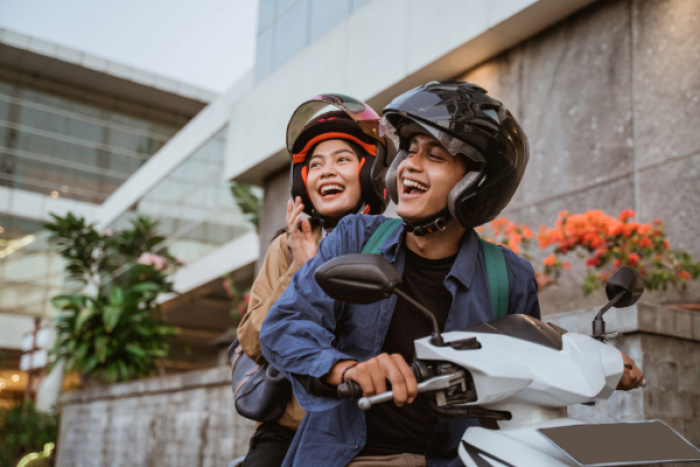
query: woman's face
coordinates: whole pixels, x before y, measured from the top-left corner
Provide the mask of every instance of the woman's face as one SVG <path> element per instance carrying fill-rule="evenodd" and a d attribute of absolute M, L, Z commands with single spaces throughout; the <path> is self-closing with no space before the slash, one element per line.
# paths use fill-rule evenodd
<path fill-rule="evenodd" d="M 307 185 L 309 197 L 318 213 L 332 219 L 339 219 L 356 207 L 361 198 L 361 188 L 359 180 L 360 161 L 356 153 L 348 143 L 339 139 L 334 139 L 321 142 L 317 145 L 309 158 L 308 167 Z"/>

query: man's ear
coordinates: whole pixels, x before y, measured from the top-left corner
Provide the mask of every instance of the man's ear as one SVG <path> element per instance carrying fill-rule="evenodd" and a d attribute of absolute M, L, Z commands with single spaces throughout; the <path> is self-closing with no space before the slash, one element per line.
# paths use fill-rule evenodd
<path fill-rule="evenodd" d="M 459 210 L 456 207 L 472 195 L 476 187 L 480 184 L 483 179 L 484 170 L 469 171 L 463 176 L 452 189 L 448 195 L 447 205 L 452 217 L 462 222 Z"/>

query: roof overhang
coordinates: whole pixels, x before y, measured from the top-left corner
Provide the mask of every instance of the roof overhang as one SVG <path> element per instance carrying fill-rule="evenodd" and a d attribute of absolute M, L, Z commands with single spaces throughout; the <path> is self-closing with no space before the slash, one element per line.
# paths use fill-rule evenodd
<path fill-rule="evenodd" d="M 182 115 L 192 118 L 208 103 L 215 98 L 217 94 L 194 86 L 111 61 L 59 45 L 0 28 L 0 66 L 20 71 L 37 78 L 78 87 L 96 93 L 122 99 Z"/>

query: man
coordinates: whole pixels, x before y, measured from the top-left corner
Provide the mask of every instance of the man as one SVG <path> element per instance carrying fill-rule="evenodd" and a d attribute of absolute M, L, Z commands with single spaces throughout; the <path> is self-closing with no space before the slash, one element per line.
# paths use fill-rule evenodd
<path fill-rule="evenodd" d="M 265 358 L 289 376 L 300 404 L 309 411 L 298 431 L 284 465 L 431 465 L 460 465 L 456 452 L 459 440 L 467 427 L 479 423 L 472 419 L 441 419 L 430 412 L 422 400 L 415 400 L 418 386 L 407 362 L 413 359 L 413 339 L 431 334 L 431 323 L 419 312 L 396 296 L 373 305 L 348 305 L 332 301 L 313 280 L 314 271 L 328 259 L 347 253 L 356 253 L 385 219 L 379 216 L 350 216 L 339 223 L 335 231 L 319 245 L 318 255 L 295 275 L 293 280 L 264 322 L 260 338 Z M 402 289 L 434 312 L 442 330 L 450 331 L 493 319 L 483 255 L 474 227 L 496 218 L 511 198 L 522 177 L 529 156 L 525 134 L 506 108 L 473 83 L 432 82 L 399 96 L 384 110 L 384 133 L 393 147 L 385 164 L 387 188 L 404 223 L 383 243 L 382 253 L 402 274 Z M 524 313 L 539 318 L 536 282 L 531 265 L 503 248 L 509 282 L 509 313 Z M 379 404 L 363 414 L 352 401 L 343 401 L 319 395 L 347 380 L 358 381 L 366 397 L 385 391 L 390 382 L 395 404 Z M 641 374 L 635 366 L 626 372 L 630 387 L 641 384 Z"/>

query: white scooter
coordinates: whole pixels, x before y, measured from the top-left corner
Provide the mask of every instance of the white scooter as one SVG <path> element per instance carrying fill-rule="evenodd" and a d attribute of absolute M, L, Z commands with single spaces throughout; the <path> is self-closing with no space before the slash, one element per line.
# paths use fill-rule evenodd
<path fill-rule="evenodd" d="M 622 268 L 607 282 L 606 291 L 610 302 L 600 310 L 593 321 L 593 336 L 571 333 L 557 326 L 523 315 L 511 315 L 459 331 L 441 333 L 432 313 L 399 290 L 401 277 L 392 265 L 379 255 L 353 254 L 332 259 L 317 270 L 316 279 L 327 294 L 336 299 L 352 303 L 370 303 L 384 299 L 395 293 L 406 299 L 432 319 L 434 327 L 433 335 L 415 341 L 416 361 L 412 364 L 418 380 L 418 392 L 429 398 L 430 409 L 445 417 L 475 417 L 495 419 L 499 429 L 471 427 L 464 433 L 458 453 L 466 466 L 619 466 L 669 462 L 700 461 L 700 451 L 660 420 L 628 423 L 590 424 L 568 418 L 567 405 L 588 404 L 611 396 L 623 374 L 623 357 L 616 348 L 605 343 L 605 324 L 601 315 L 612 306 L 620 308 L 634 304 L 643 293 L 643 283 L 637 272 L 630 268 Z M 365 411 L 374 404 L 394 400 L 391 391 L 368 398 L 360 398 L 357 405 Z M 362 395 L 358 384 L 351 381 L 338 389 L 339 396 L 356 398 Z"/>

